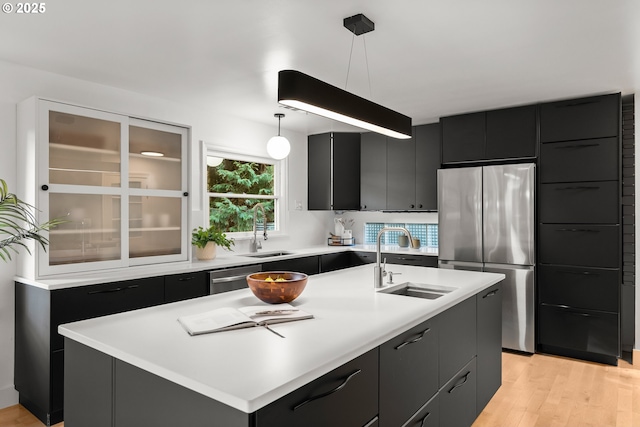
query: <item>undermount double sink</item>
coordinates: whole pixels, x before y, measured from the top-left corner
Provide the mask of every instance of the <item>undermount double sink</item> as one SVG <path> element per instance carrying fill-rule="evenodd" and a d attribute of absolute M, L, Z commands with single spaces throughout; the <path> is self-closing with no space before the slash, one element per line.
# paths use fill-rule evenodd
<path fill-rule="evenodd" d="M 442 297 L 458 288 L 410 282 L 405 282 L 397 285 L 379 290 L 378 292 L 383 293 L 406 296 L 414 297 L 433 300 Z"/>

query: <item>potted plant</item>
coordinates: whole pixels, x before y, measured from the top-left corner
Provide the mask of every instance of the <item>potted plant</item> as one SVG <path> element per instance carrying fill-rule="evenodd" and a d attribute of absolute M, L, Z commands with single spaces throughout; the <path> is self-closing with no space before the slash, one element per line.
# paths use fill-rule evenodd
<path fill-rule="evenodd" d="M 34 208 L 29 204 L 22 201 L 15 194 L 8 192 L 8 187 L 5 181 L 0 178 L 0 259 L 6 262 L 11 259 L 11 252 L 18 253 L 16 246 L 23 246 L 30 254 L 31 252 L 24 240 L 33 240 L 40 244 L 45 251 L 49 242 L 47 238 L 40 234 L 43 231 L 47 230 L 63 221 L 56 219 L 39 225 L 33 212 Z"/>
<path fill-rule="evenodd" d="M 200 227 L 192 231 L 192 243 L 196 248 L 196 257 L 200 260 L 210 260 L 215 258 L 217 245 L 223 247 L 232 251 L 231 246 L 236 244 L 233 239 L 227 239 L 227 235 L 214 226 L 212 226 L 207 229 Z"/>

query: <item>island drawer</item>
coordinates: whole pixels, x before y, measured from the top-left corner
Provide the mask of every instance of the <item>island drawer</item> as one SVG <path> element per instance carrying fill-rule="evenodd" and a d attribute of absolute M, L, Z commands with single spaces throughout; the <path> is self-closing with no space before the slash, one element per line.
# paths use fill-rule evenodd
<path fill-rule="evenodd" d="M 381 427 L 390 426 L 400 426 L 421 408 L 438 390 L 438 341 L 437 330 L 433 320 L 429 320 L 402 333 L 380 346 L 380 378 L 379 419 Z"/>
<path fill-rule="evenodd" d="M 378 348 L 375 348 L 272 403 L 257 411 L 257 427 L 289 427 L 364 426 L 378 414 Z"/>

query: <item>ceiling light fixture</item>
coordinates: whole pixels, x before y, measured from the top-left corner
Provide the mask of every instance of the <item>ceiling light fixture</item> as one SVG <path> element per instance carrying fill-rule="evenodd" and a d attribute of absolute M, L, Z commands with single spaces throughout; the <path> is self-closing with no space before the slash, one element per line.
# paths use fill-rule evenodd
<path fill-rule="evenodd" d="M 285 105 L 385 135 L 391 137 L 401 139 L 408 139 L 412 137 L 411 118 L 395 111 L 317 79 L 301 72 L 293 70 L 281 70 L 278 75 L 278 102 Z M 360 35 L 374 30 L 374 23 L 361 14 L 344 19 L 344 26 L 355 35 Z"/>
<path fill-rule="evenodd" d="M 285 114 L 279 113 L 275 113 L 274 117 L 278 118 L 278 135 L 270 138 L 267 144 L 267 151 L 270 157 L 279 160 L 286 158 L 290 152 L 290 144 L 288 140 L 284 137 L 280 135 L 280 122 L 281 118 L 285 117 Z"/>

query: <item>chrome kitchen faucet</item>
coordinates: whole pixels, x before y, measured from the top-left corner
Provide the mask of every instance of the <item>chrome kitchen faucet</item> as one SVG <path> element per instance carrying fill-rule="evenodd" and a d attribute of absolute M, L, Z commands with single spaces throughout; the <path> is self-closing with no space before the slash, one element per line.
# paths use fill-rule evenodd
<path fill-rule="evenodd" d="M 249 251 L 254 254 L 258 249 L 262 249 L 261 242 L 257 242 L 257 211 L 259 207 L 262 211 L 263 219 L 263 235 L 265 242 L 268 238 L 267 231 L 267 218 L 264 207 L 262 203 L 257 203 L 253 208 L 253 238 L 250 242 L 250 246 Z"/>
<path fill-rule="evenodd" d="M 404 233 L 408 238 L 411 245 L 413 245 L 413 239 L 409 231 L 404 227 L 385 227 L 379 231 L 377 236 L 376 243 L 376 265 L 374 268 L 374 287 L 379 288 L 383 287 L 383 278 L 387 275 L 386 266 L 386 261 L 384 266 L 385 267 L 381 266 L 381 237 L 385 232 L 394 231 L 399 231 Z"/>

